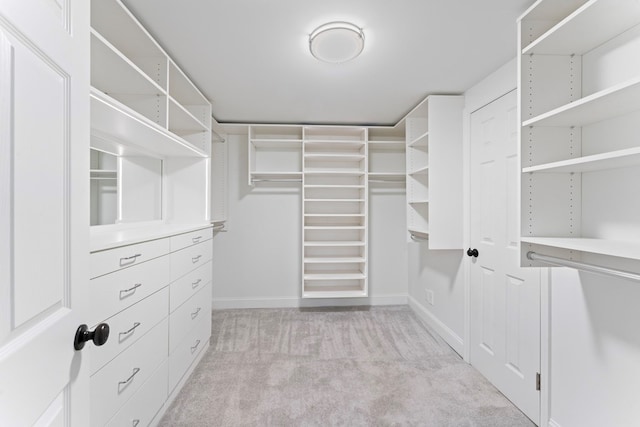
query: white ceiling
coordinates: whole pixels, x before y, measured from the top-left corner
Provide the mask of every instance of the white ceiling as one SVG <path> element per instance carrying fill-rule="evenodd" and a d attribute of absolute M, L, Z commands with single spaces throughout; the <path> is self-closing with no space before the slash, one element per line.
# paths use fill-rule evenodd
<path fill-rule="evenodd" d="M 213 103 L 213 115 L 220 122 L 261 123 L 394 124 L 428 94 L 462 93 L 516 55 L 516 19 L 534 0 L 181 0 L 122 0 Z M 349 21 L 363 28 L 366 40 L 364 52 L 353 61 L 343 64 L 328 64 L 320 62 L 311 56 L 308 49 L 308 34 L 319 25 L 336 20 Z"/>

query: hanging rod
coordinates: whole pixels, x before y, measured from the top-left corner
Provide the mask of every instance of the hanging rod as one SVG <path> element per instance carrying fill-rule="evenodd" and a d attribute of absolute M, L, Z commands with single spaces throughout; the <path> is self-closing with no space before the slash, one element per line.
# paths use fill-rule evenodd
<path fill-rule="evenodd" d="M 622 270 L 614 269 L 581 262 L 568 260 L 560 258 L 537 253 L 529 250 L 526 255 L 527 260 L 539 261 L 556 266 L 564 266 L 595 273 L 614 276 L 637 281 L 640 281 L 640 274 L 635 273 Z"/>
<path fill-rule="evenodd" d="M 302 182 L 302 178 L 294 179 L 279 179 L 273 178 L 271 179 L 252 179 L 251 181 L 252 183 L 259 182 Z"/>
<path fill-rule="evenodd" d="M 410 233 L 410 238 L 414 241 L 418 242 L 419 241 L 428 241 L 429 239 L 425 237 L 419 236 L 413 233 Z"/>

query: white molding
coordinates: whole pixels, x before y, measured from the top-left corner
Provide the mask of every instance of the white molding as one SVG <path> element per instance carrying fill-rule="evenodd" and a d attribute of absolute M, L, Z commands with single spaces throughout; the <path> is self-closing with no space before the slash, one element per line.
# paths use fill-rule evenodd
<path fill-rule="evenodd" d="M 259 308 L 287 308 L 310 307 L 345 306 L 355 306 L 370 305 L 374 306 L 391 305 L 408 305 L 408 295 L 404 294 L 392 295 L 373 296 L 365 298 L 347 298 L 325 299 L 303 299 L 296 297 L 264 298 L 213 298 L 213 309 L 236 309 Z"/>
<path fill-rule="evenodd" d="M 551 341 L 551 327 L 552 323 L 551 314 L 552 301 L 551 284 L 551 268 L 541 268 L 540 277 L 540 366 L 541 382 L 540 405 L 540 422 L 541 426 L 546 420 L 549 420 L 549 425 L 560 426 L 556 422 L 552 421 L 550 416 L 551 408 Z"/>
<path fill-rule="evenodd" d="M 419 303 L 416 299 L 409 295 L 409 305 L 416 315 L 422 319 L 425 323 L 436 331 L 458 354 L 462 355 L 465 347 L 463 339 L 457 335 L 454 331 L 447 326 L 425 307 Z"/>

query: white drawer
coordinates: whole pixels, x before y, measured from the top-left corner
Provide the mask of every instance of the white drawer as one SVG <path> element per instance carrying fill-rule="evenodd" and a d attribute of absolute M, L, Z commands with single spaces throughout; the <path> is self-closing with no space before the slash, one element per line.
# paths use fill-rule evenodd
<path fill-rule="evenodd" d="M 107 320 L 110 330 L 110 336 L 106 343 L 101 347 L 91 346 L 91 374 L 93 374 L 103 366 L 127 348 L 134 344 L 164 318 L 168 315 L 168 300 L 169 288 L 165 287 L 134 305 Z"/>
<path fill-rule="evenodd" d="M 169 352 L 172 352 L 175 348 L 188 333 L 192 329 L 196 326 L 197 322 L 202 318 L 206 318 L 211 319 L 211 283 L 208 283 L 170 315 L 169 322 Z"/>
<path fill-rule="evenodd" d="M 209 261 L 170 284 L 170 312 L 172 312 L 203 287 L 211 281 L 212 277 L 212 262 Z"/>
<path fill-rule="evenodd" d="M 166 238 L 125 246 L 93 253 L 90 256 L 90 277 L 92 278 L 133 266 L 166 254 L 170 253 L 170 238 Z"/>
<path fill-rule="evenodd" d="M 171 282 L 183 276 L 206 262 L 211 260 L 212 256 L 212 241 L 205 241 L 205 242 L 194 245 L 178 251 L 171 253 Z"/>
<path fill-rule="evenodd" d="M 176 251 L 201 242 L 212 239 L 213 236 L 212 227 L 206 228 L 182 234 L 176 235 L 171 237 L 171 252 Z"/>
<path fill-rule="evenodd" d="M 170 269 L 170 257 L 166 255 L 127 269 L 90 280 L 90 294 L 91 314 L 90 324 L 96 324 L 108 318 L 157 291 L 169 283 Z"/>
<path fill-rule="evenodd" d="M 151 376 L 156 369 L 167 357 L 168 335 L 168 319 L 165 319 L 144 336 L 91 377 L 90 388 L 91 426 L 102 426 L 122 407 Z"/>
<path fill-rule="evenodd" d="M 168 395 L 168 386 L 167 382 L 168 374 L 168 362 L 164 361 L 161 365 L 152 375 L 152 377 L 144 383 L 138 391 L 107 424 L 107 427 L 144 427 L 148 426 L 163 405 Z"/>
<path fill-rule="evenodd" d="M 202 351 L 209 345 L 209 341 L 211 334 L 211 318 L 203 316 L 198 321 L 194 327 L 183 339 L 169 356 L 169 393 L 171 393 L 183 376 L 191 364 L 201 351 Z"/>

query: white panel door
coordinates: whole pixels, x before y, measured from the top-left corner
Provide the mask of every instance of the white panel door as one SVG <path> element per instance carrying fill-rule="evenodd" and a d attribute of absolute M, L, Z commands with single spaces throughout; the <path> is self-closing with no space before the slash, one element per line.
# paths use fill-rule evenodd
<path fill-rule="evenodd" d="M 539 424 L 540 398 L 536 386 L 536 378 L 540 365 L 540 269 L 524 268 L 519 267 L 519 206 L 518 191 L 519 163 L 517 155 L 517 127 L 516 92 L 513 91 L 471 114 L 471 158 L 470 165 L 471 221 L 470 236 L 472 248 L 478 251 L 478 257 L 471 256 L 470 281 L 470 362 L 533 421 Z"/>
<path fill-rule="evenodd" d="M 86 319 L 88 272 L 88 231 L 89 77 L 88 0 L 0 0 L 0 425 L 13 427 L 32 425 L 88 425 L 88 352 L 75 352 L 73 344 L 76 328 Z"/>

